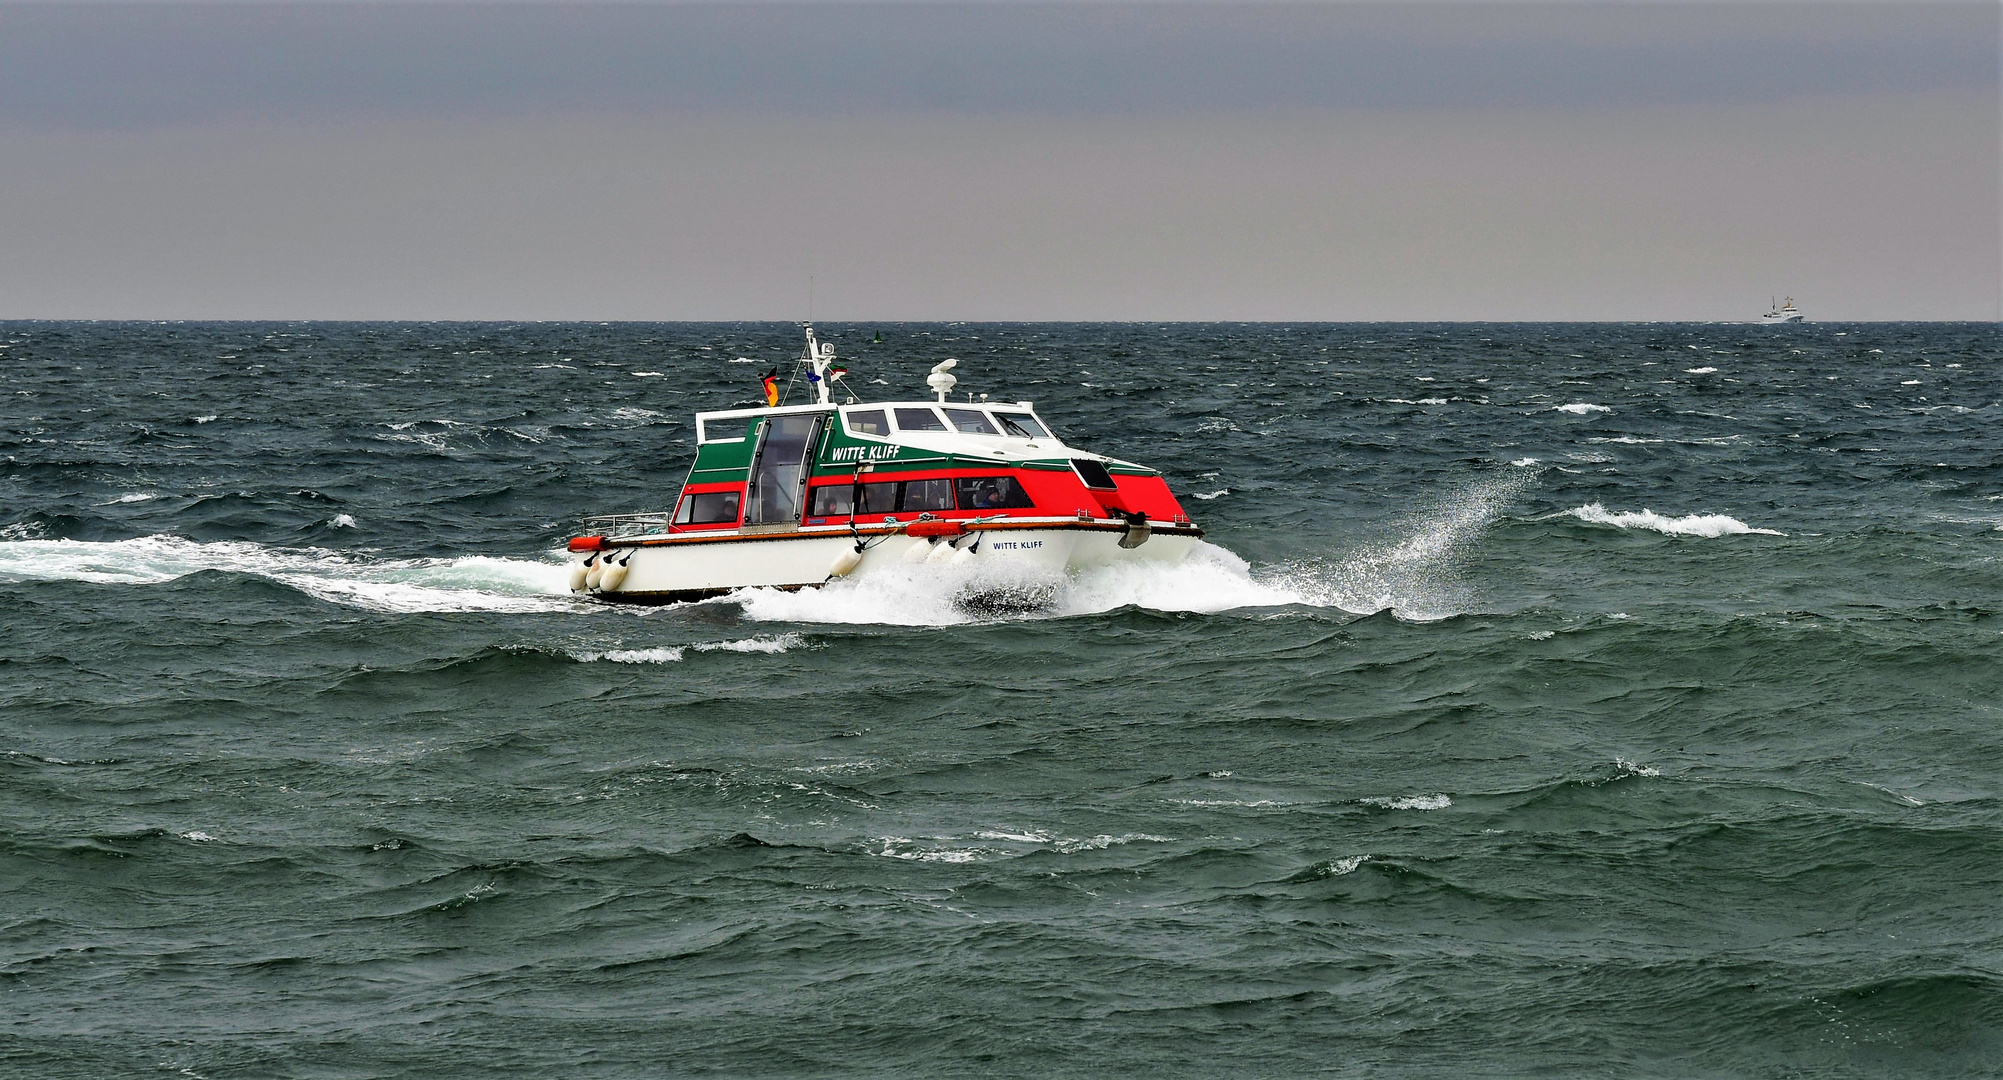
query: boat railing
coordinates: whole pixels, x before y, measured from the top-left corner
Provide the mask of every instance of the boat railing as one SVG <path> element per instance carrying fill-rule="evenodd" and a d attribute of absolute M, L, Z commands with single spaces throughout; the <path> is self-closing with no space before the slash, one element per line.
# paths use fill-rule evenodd
<path fill-rule="evenodd" d="M 584 516 L 581 520 L 587 528 L 603 529 L 606 533 L 665 532 L 670 524 L 671 512 L 652 512 L 644 513 L 597 515 Z"/>

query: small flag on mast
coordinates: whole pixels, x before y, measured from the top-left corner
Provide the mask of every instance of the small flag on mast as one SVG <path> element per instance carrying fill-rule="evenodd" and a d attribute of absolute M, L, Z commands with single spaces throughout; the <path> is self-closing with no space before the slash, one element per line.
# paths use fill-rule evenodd
<path fill-rule="evenodd" d="M 774 367 L 763 376 L 762 381 L 767 401 L 768 407 L 775 407 L 779 404 L 778 369 Z"/>

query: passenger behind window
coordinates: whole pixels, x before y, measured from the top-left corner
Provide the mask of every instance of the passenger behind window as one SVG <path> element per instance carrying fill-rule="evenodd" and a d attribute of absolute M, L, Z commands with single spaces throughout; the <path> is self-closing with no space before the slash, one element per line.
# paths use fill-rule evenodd
<path fill-rule="evenodd" d="M 810 508 L 810 517 L 844 516 L 849 514 L 853 496 L 851 484 L 814 487 Z"/>
<path fill-rule="evenodd" d="M 955 509 L 953 481 L 947 479 L 906 481 L 900 507 L 901 511 L 934 511 Z"/>
<path fill-rule="evenodd" d="M 675 524 L 735 524 L 738 518 L 740 499 L 740 492 L 728 491 L 685 495 L 674 519 Z"/>
<path fill-rule="evenodd" d="M 864 514 L 884 514 L 896 512 L 899 483 L 893 481 L 868 483 L 864 485 L 863 505 L 860 512 Z"/>
<path fill-rule="evenodd" d="M 960 509 L 981 510 L 1033 508 L 1033 503 L 1017 481 L 1011 477 L 982 477 L 960 479 L 956 483 Z"/>

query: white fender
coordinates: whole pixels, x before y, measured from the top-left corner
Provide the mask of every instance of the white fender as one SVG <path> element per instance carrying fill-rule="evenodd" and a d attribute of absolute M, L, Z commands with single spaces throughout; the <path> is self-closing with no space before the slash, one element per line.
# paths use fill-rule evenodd
<path fill-rule="evenodd" d="M 601 592 L 613 592 L 618 591 L 626 577 L 629 568 L 625 561 L 608 561 L 599 579 L 598 587 Z M 629 562 L 631 556 L 630 552 L 626 557 Z"/>
<path fill-rule="evenodd" d="M 955 551 L 950 560 L 951 564 L 957 566 L 963 565 L 973 562 L 975 555 L 975 548 L 973 543 L 969 542 Z"/>
<path fill-rule="evenodd" d="M 854 571 L 859 565 L 862 560 L 862 553 L 854 548 L 849 548 L 838 554 L 834 559 L 830 567 L 829 576 L 835 578 L 845 577 Z"/>
<path fill-rule="evenodd" d="M 569 589 L 573 592 L 586 591 L 588 571 L 584 561 L 579 561 L 571 565 L 568 578 Z"/>
<path fill-rule="evenodd" d="M 929 564 L 944 564 L 953 559 L 956 554 L 956 549 L 950 544 L 943 542 L 937 542 L 932 546 L 932 550 L 927 555 L 925 561 Z"/>
<path fill-rule="evenodd" d="M 932 549 L 937 546 L 936 541 L 928 541 L 921 539 L 915 539 L 911 545 L 902 553 L 902 561 L 912 564 L 918 564 L 926 561 L 930 554 Z"/>
<path fill-rule="evenodd" d="M 586 576 L 586 585 L 588 589 L 595 590 L 599 588 L 605 566 L 605 560 L 601 557 L 597 557 L 591 564 Z"/>

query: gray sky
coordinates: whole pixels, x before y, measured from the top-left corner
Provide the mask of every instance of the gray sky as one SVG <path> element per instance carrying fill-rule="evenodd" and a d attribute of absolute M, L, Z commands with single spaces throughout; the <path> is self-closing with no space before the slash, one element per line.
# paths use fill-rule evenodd
<path fill-rule="evenodd" d="M 1728 319 L 1757 317 L 1773 294 L 1792 293 L 1813 319 L 1999 318 L 1999 8 L 1989 3 L 623 3 L 0 3 L 0 317 L 331 318 L 799 318 L 813 277 L 816 315 L 833 319 Z"/>

